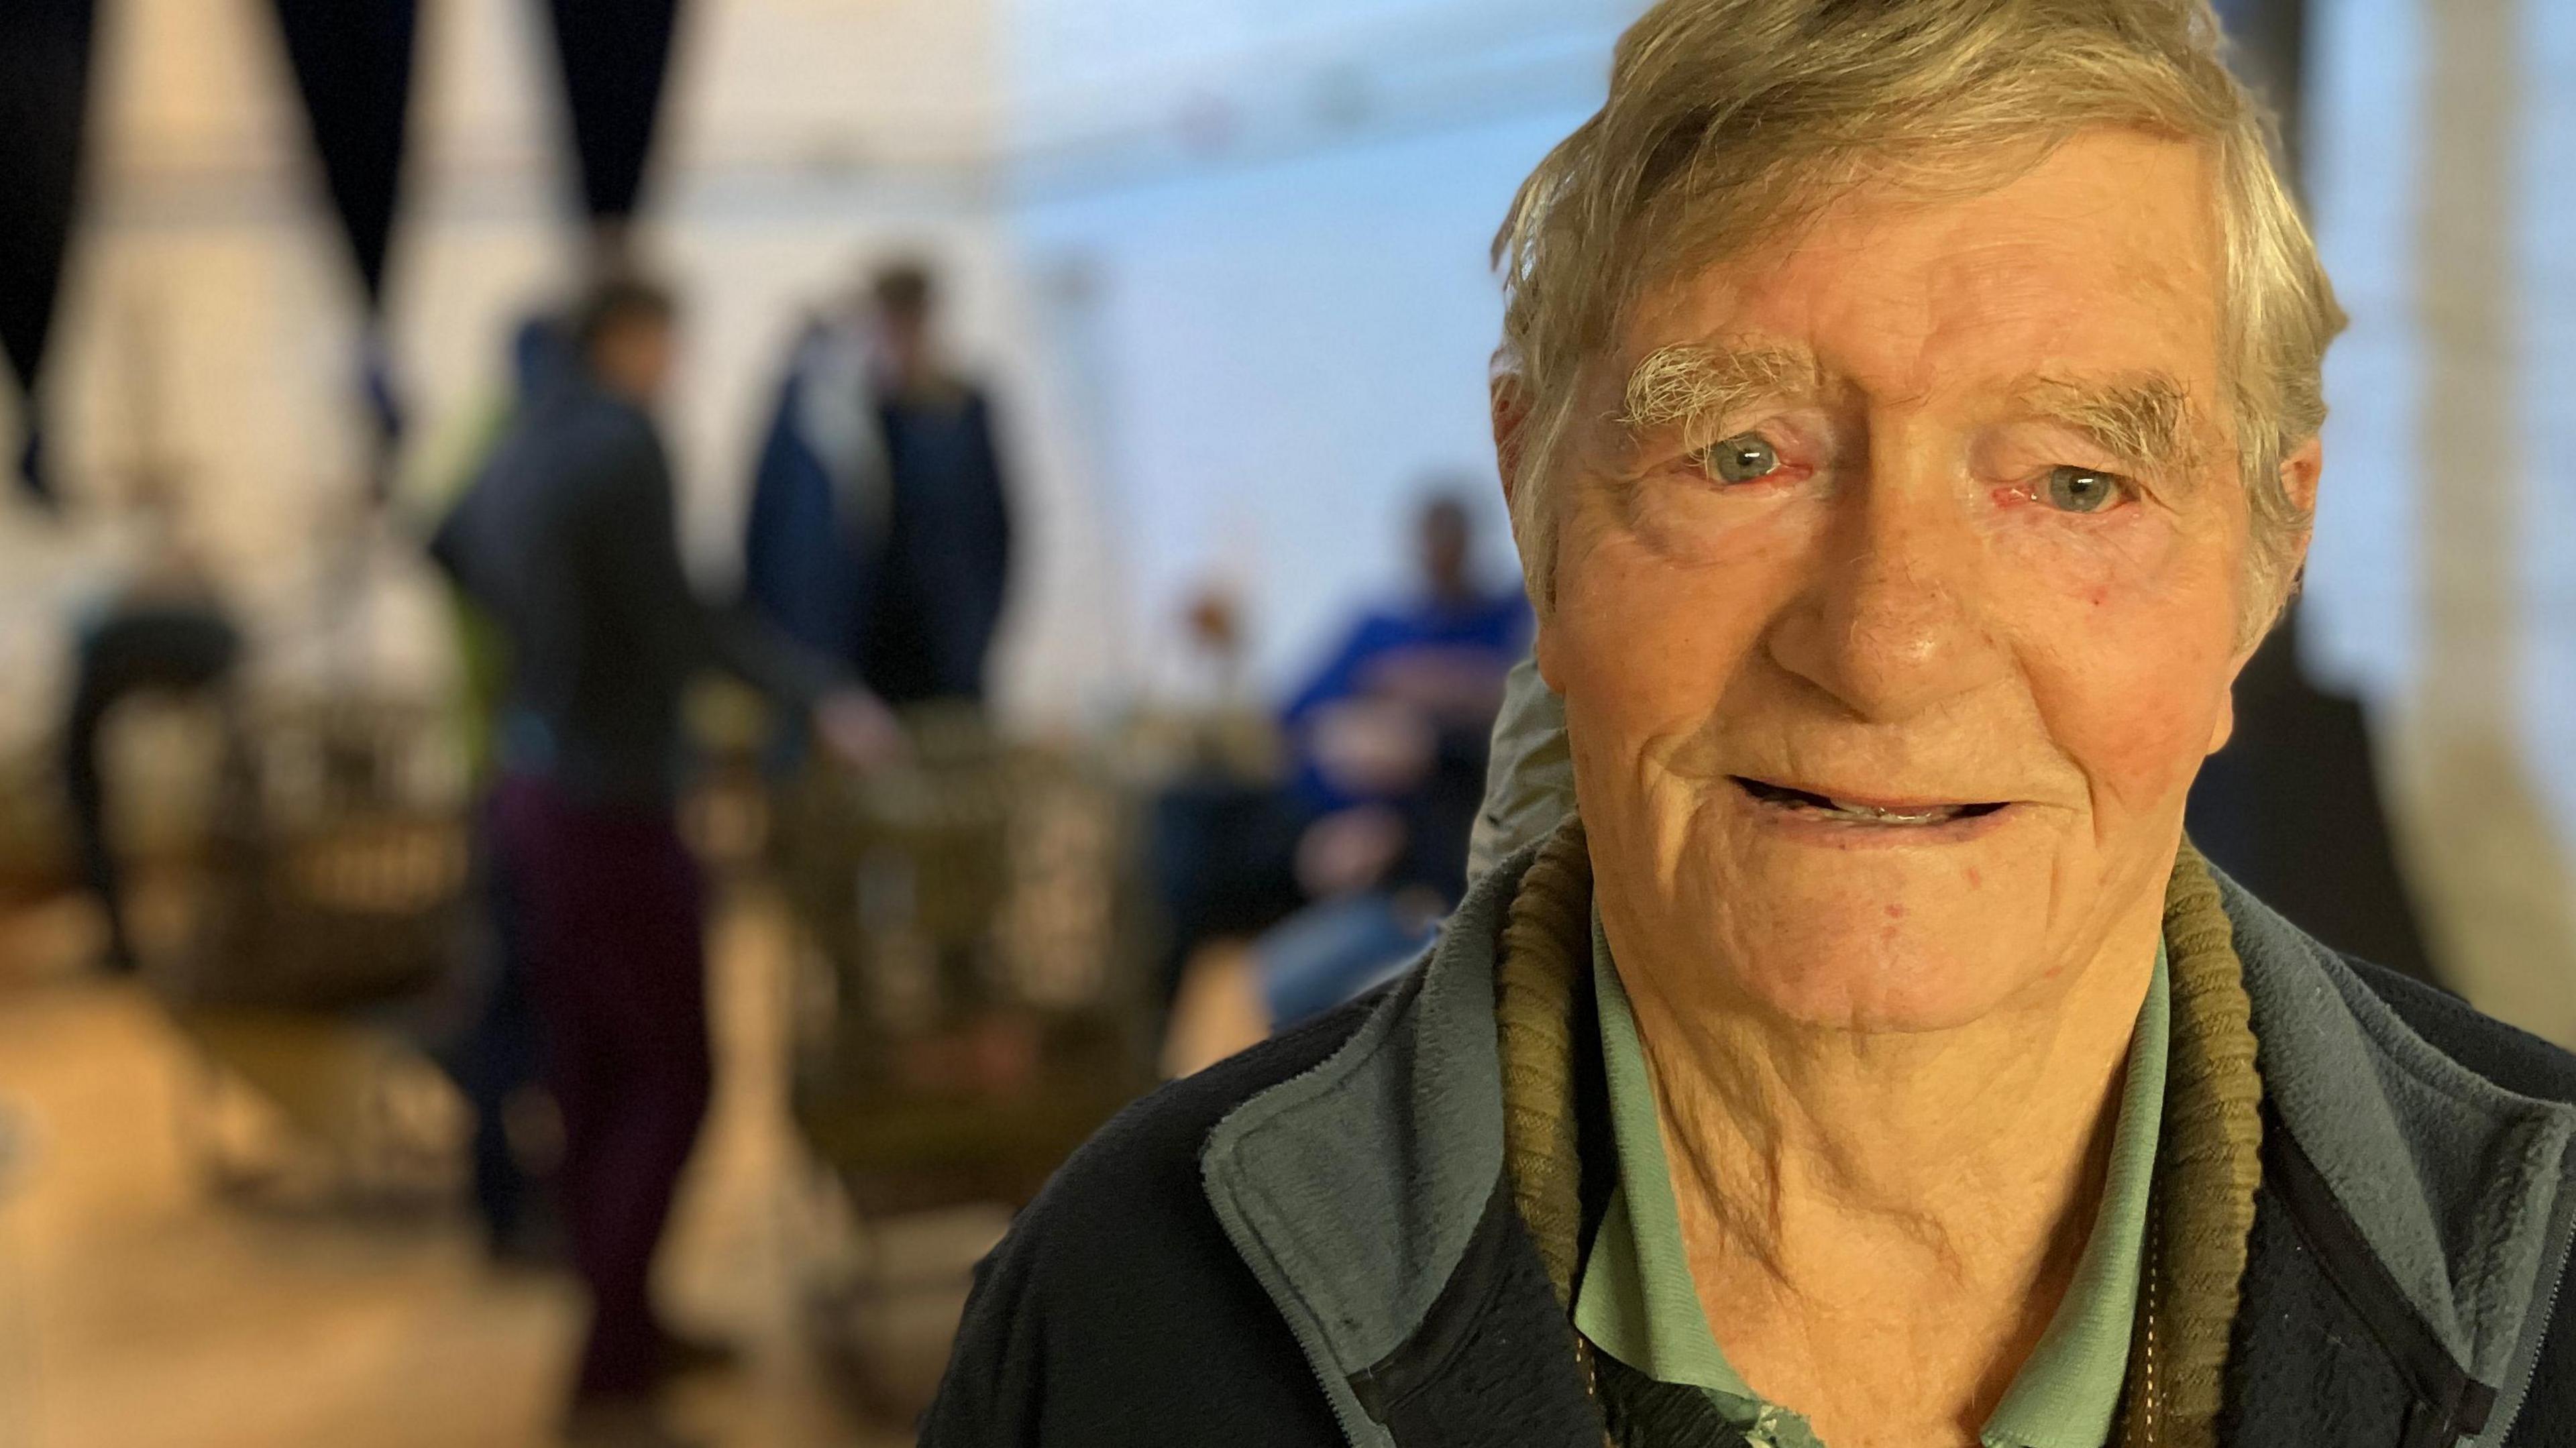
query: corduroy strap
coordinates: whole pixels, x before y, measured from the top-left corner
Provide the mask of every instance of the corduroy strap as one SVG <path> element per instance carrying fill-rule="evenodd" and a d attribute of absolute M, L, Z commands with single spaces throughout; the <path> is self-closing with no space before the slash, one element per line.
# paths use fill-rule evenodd
<path fill-rule="evenodd" d="M 1562 1303 L 1571 1309 L 1574 1273 L 1581 1249 L 1580 1165 L 1573 1071 L 1575 1010 L 1590 957 L 1592 876 L 1585 834 L 1579 819 L 1569 819 L 1541 848 L 1514 895 L 1505 927 L 1496 980 L 1497 1018 L 1503 1083 L 1506 1166 L 1517 1204 Z"/>
<path fill-rule="evenodd" d="M 2155 1409 L 2138 1412 L 2145 1353 L 2132 1348 L 2130 1398 L 2119 1440 L 2127 1448 L 2207 1448 L 2213 1444 L 2260 1178 L 2261 1095 L 2250 1006 L 2229 920 L 2206 860 L 2185 842 L 2169 879 L 2164 916 L 2172 1012 L 2165 1106 L 2155 1180 L 2158 1268 Z"/>

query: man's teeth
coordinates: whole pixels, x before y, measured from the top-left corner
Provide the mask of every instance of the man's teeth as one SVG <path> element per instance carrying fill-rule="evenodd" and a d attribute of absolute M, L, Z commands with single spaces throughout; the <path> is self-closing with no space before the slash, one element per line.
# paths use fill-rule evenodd
<path fill-rule="evenodd" d="M 1812 816 L 1870 825 L 1895 826 L 1940 824 L 1990 813 L 2003 807 L 2000 803 L 1978 804 L 1973 803 L 1894 808 L 1847 802 L 1807 791 L 1738 775 L 1737 783 L 1756 799 L 1776 807 L 1793 809 Z"/>
<path fill-rule="evenodd" d="M 1963 806 L 1941 806 L 1911 810 L 1887 809 L 1828 800 L 1824 807 L 1815 807 L 1818 813 L 1878 824 L 1910 825 L 1940 822 L 1956 818 Z"/>

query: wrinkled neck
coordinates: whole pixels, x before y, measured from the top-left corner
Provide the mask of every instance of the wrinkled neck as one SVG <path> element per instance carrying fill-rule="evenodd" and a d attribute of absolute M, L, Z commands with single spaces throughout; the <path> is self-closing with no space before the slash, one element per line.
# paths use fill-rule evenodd
<path fill-rule="evenodd" d="M 1879 1032 L 1814 1027 L 1711 996 L 1715 973 L 1651 942 L 1622 940 L 1604 911 L 1653 1086 L 1679 1210 L 1694 1261 L 1711 1255 L 1742 1271 L 1749 1263 L 1796 1295 L 1838 1298 L 1916 1278 L 1956 1289 L 2027 1282 L 2052 1261 L 2073 1262 L 2100 1195 L 2130 1042 L 2154 969 L 2161 902 L 2152 898 L 2112 929 L 2090 962 L 1965 1025 L 1933 1031 Z"/>

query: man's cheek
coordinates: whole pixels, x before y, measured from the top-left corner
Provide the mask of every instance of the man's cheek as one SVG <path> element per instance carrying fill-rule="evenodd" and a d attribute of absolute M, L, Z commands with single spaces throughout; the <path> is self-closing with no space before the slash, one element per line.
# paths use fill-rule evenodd
<path fill-rule="evenodd" d="M 1672 674 L 1683 661 L 1738 649 L 1748 627 L 1757 627 L 1765 611 L 1762 593 L 1777 572 L 1740 559 L 1732 566 L 1677 565 L 1633 534 L 1622 531 L 1589 541 L 1579 582 L 1560 596 L 1560 613 L 1591 650 L 1604 651 L 1619 662 L 1621 674 L 1649 677 Z"/>
<path fill-rule="evenodd" d="M 2114 646 L 2101 649 L 2062 676 L 2052 727 L 2062 748 L 2075 757 L 2098 789 L 2135 807 L 2147 808 L 2186 787 L 2200 768 L 2225 686 L 2225 659 L 2195 652 L 2154 650 L 2124 655 Z"/>
<path fill-rule="evenodd" d="M 1741 654 L 1741 640 L 1707 622 L 1694 610 L 1640 609 L 1624 614 L 1606 609 L 1587 627 L 1564 634 L 1560 662 L 1564 691 L 1569 701 L 1580 697 L 1600 730 L 1639 747 L 1645 740 L 1695 732 L 1718 709 Z"/>
<path fill-rule="evenodd" d="M 2168 519 L 2136 505 L 2101 516 L 2073 515 L 2025 502 L 1997 511 L 1990 520 L 1990 548 L 2006 576 L 2052 600 L 2063 623 L 2079 627 L 2198 584 L 2192 540 Z"/>

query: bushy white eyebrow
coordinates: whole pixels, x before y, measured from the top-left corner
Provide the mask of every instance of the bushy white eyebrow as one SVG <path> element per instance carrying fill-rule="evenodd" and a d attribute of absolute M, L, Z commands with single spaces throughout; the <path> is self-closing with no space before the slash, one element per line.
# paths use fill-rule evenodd
<path fill-rule="evenodd" d="M 1706 446 L 1717 429 L 1756 403 L 1812 398 L 1826 388 L 1821 366 L 1806 349 L 1784 345 L 1727 346 L 1681 342 L 1658 349 L 1639 362 L 1627 380 L 1618 424 L 1635 434 L 1680 426 L 1686 447 Z M 2206 427 L 2187 386 L 2167 372 L 2149 370 L 2103 380 L 2041 375 L 2015 389 L 2013 406 L 2026 416 L 2059 423 L 2083 433 L 2129 468 L 2179 476 L 2195 473 L 2203 462 Z"/>
<path fill-rule="evenodd" d="M 1736 348 L 1694 343 L 1665 346 L 1646 356 L 1629 375 L 1618 423 L 1635 434 L 1680 425 L 1687 446 L 1697 447 L 1716 440 L 1700 433 L 1710 432 L 1755 402 L 1812 396 L 1821 387 L 1821 371 L 1811 353 L 1796 347 L 1764 345 Z"/>
<path fill-rule="evenodd" d="M 2106 380 L 2040 377 L 2021 388 L 2016 402 L 2027 414 L 2079 430 L 2128 467 L 2183 479 L 2195 474 L 2204 460 L 2205 426 L 2186 386 L 2168 373 L 2149 371 Z"/>

